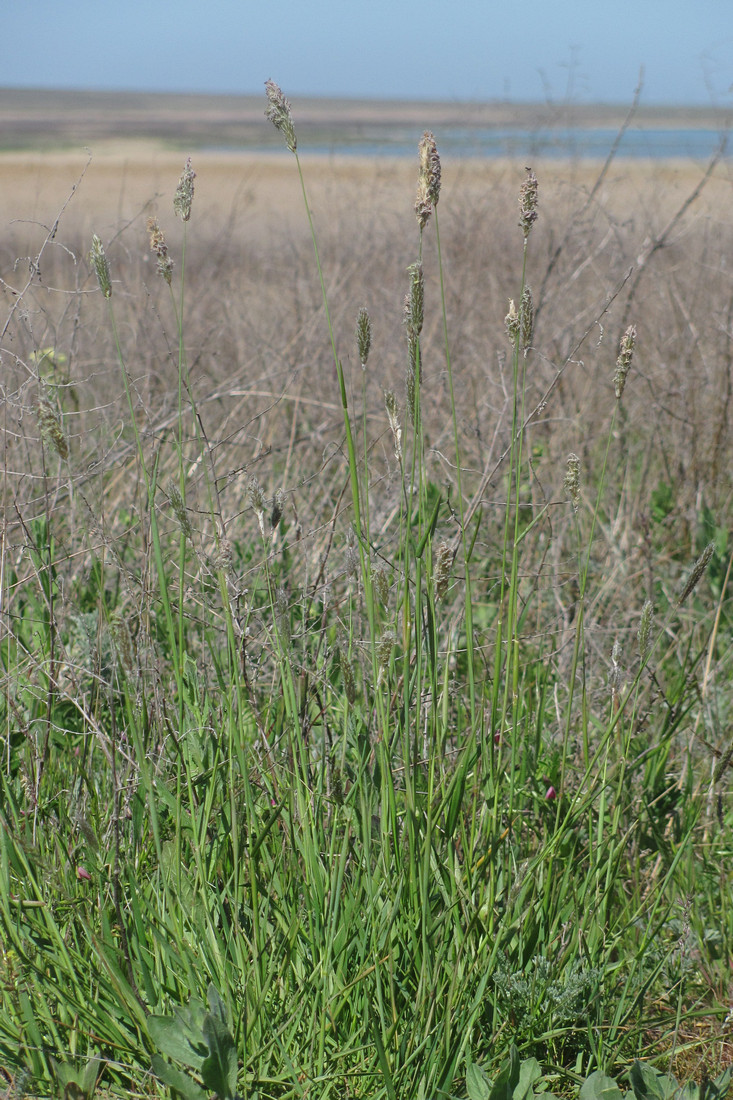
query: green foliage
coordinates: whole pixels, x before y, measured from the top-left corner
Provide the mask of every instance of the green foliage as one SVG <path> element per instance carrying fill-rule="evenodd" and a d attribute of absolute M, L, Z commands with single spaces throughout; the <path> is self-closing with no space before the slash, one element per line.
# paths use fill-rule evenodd
<path fill-rule="evenodd" d="M 725 1100 L 733 1081 L 733 1066 L 727 1068 L 715 1080 L 705 1079 L 701 1085 L 691 1081 L 682 1086 L 673 1077 L 658 1070 L 648 1063 L 635 1060 L 627 1076 L 632 1089 L 624 1091 L 614 1078 L 600 1070 L 595 1070 L 583 1080 L 578 1089 L 578 1100 L 684 1100 Z M 468 1100 L 533 1100 L 537 1097 L 555 1100 L 554 1094 L 547 1090 L 548 1080 L 535 1058 L 520 1061 L 517 1047 L 511 1046 L 509 1059 L 500 1069 L 493 1083 L 482 1068 L 467 1057 L 465 1083 Z"/>
<path fill-rule="evenodd" d="M 221 1100 L 236 1100 L 237 1058 L 235 1042 L 227 1025 L 225 1006 L 214 986 L 210 985 L 208 991 L 208 1012 L 202 1003 L 193 999 L 186 1009 L 177 1009 L 173 1016 L 151 1016 L 148 1020 L 148 1030 L 151 1038 L 162 1054 L 196 1072 L 201 1079 L 202 1087 L 186 1072 L 164 1060 L 159 1053 L 153 1056 L 152 1069 L 160 1079 L 186 1100 L 201 1100 L 211 1091 Z"/>

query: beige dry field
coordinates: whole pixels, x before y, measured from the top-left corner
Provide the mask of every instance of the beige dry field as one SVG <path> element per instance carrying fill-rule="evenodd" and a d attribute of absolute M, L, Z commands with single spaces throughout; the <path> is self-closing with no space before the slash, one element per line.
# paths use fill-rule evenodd
<path fill-rule="evenodd" d="M 532 165 L 539 179 L 540 210 L 527 269 L 536 309 L 535 346 L 527 376 L 527 403 L 538 410 L 529 429 L 545 494 L 561 496 L 565 456 L 574 450 L 590 468 L 599 461 L 599 409 L 611 409 L 618 338 L 630 322 L 639 329 L 635 376 L 625 395 L 623 427 L 617 433 L 617 477 L 632 467 L 634 490 L 619 524 L 618 565 L 636 536 L 630 532 L 658 486 L 674 484 L 675 510 L 692 553 L 701 500 L 724 522 L 731 509 L 731 250 L 730 163 L 722 161 L 705 181 L 705 164 L 616 161 L 602 177 L 600 163 L 551 161 Z M 253 472 L 292 491 L 304 530 L 323 531 L 344 472 L 328 457 L 342 446 L 342 421 L 318 278 L 295 164 L 289 155 L 199 155 L 186 266 L 185 339 L 195 393 L 236 515 L 245 507 L 247 479 Z M 171 422 L 177 402 L 176 355 L 146 232 L 147 217 L 157 215 L 174 257 L 180 256 L 181 226 L 170 205 L 184 157 L 149 143 L 117 143 L 94 153 L 5 154 L 0 159 L 0 268 L 7 310 L 28 282 L 21 321 L 1 348 L 20 439 L 35 349 L 52 346 L 69 360 L 68 379 L 81 405 L 67 425 L 87 464 L 118 465 L 121 454 L 108 438 L 124 413 L 117 357 L 87 257 L 93 232 L 103 240 L 112 269 L 116 317 L 152 435 Z M 360 306 L 370 309 L 375 338 L 364 394 L 374 477 L 388 476 L 389 450 L 383 391 L 391 388 L 404 401 L 403 301 L 419 238 L 413 208 L 417 164 L 408 161 L 302 156 L 337 341 L 355 409 L 362 408 L 362 379 L 355 356 L 353 329 Z M 445 164 L 439 209 L 449 334 L 468 496 L 478 489 L 507 444 L 509 388 L 504 314 L 521 281 L 521 235 L 517 228 L 517 192 L 525 173 L 522 163 L 469 161 Z M 450 434 L 435 240 L 425 239 L 426 305 L 423 400 L 432 476 L 446 485 L 454 478 L 444 447 Z M 29 281 L 27 260 L 44 248 L 39 272 Z M 43 243 L 61 212 L 54 240 Z M 382 508 L 387 516 L 395 503 L 388 495 Z M 317 492 L 298 491 L 314 478 Z"/>

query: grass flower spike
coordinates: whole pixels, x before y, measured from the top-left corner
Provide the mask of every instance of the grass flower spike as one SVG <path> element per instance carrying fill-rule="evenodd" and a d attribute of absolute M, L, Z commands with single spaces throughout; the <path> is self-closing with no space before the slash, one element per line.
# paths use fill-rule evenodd
<path fill-rule="evenodd" d="M 526 167 L 527 177 L 521 187 L 519 196 L 520 212 L 520 225 L 526 242 L 538 215 L 538 181 L 532 170 Z"/>
<path fill-rule="evenodd" d="M 508 311 L 504 320 L 506 332 L 511 342 L 514 343 L 519 335 L 520 329 L 519 318 L 514 300 L 510 298 Z"/>
<path fill-rule="evenodd" d="M 532 343 L 534 320 L 534 309 L 531 288 L 526 284 L 521 295 L 519 314 L 519 325 L 520 347 L 526 353 Z"/>
<path fill-rule="evenodd" d="M 36 412 L 44 443 L 51 445 L 61 459 L 66 460 L 69 454 L 68 444 L 62 428 L 60 420 L 44 390 L 40 387 Z"/>
<path fill-rule="evenodd" d="M 267 80 L 265 84 L 268 107 L 265 113 L 267 119 L 272 122 L 275 127 L 283 133 L 288 148 L 292 153 L 296 153 L 297 143 L 292 117 L 291 106 L 278 85 L 273 80 Z"/>
<path fill-rule="evenodd" d="M 639 654 L 642 660 L 645 659 L 649 650 L 651 639 L 651 634 L 654 618 L 654 608 L 651 601 L 647 599 L 642 609 L 639 628 L 637 637 L 638 641 Z"/>
<path fill-rule="evenodd" d="M 441 182 L 441 164 L 434 136 L 431 132 L 425 131 L 419 143 L 419 153 L 420 163 L 417 198 L 415 204 L 415 211 L 421 230 L 425 226 L 433 209 L 438 204 Z"/>
<path fill-rule="evenodd" d="M 577 514 L 580 502 L 580 462 L 579 458 L 575 453 L 571 453 L 567 459 L 566 473 L 564 479 L 564 487 L 571 501 L 574 512 Z"/>
<path fill-rule="evenodd" d="M 705 548 L 703 552 L 694 564 L 687 580 L 677 600 L 677 607 L 681 606 L 694 590 L 697 586 L 700 580 L 706 571 L 715 549 L 714 543 L 710 542 Z"/>
<path fill-rule="evenodd" d="M 147 222 L 147 230 L 149 235 L 151 251 L 157 256 L 157 272 L 170 287 L 172 279 L 173 262 L 169 255 L 164 233 L 160 228 L 156 218 L 150 217 Z"/>
<path fill-rule="evenodd" d="M 111 298 L 112 290 L 109 265 L 100 238 L 95 234 L 92 239 L 92 246 L 90 252 L 90 261 L 95 271 L 100 289 L 105 298 Z"/>
<path fill-rule="evenodd" d="M 636 333 L 636 327 L 632 324 L 626 330 L 620 342 L 619 353 L 616 364 L 616 371 L 614 377 L 614 383 L 616 398 L 621 398 L 631 364 L 635 345 Z"/>
<path fill-rule="evenodd" d="M 356 339 L 360 365 L 365 370 L 371 346 L 372 330 L 371 321 L 368 312 L 363 306 L 359 311 L 357 319 Z"/>
<path fill-rule="evenodd" d="M 191 166 L 191 158 L 187 157 L 186 163 L 175 192 L 173 202 L 174 212 L 186 223 L 190 218 L 194 192 L 194 180 L 196 175 Z"/>

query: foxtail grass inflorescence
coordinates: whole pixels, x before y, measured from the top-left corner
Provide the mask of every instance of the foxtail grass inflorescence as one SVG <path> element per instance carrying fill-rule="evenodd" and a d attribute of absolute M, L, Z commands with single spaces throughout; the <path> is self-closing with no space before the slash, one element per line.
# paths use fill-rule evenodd
<path fill-rule="evenodd" d="M 38 402 L 36 408 L 36 414 L 43 441 L 46 445 L 51 445 L 61 459 L 66 460 L 69 454 L 68 444 L 58 415 L 41 384 L 39 384 Z"/>
<path fill-rule="evenodd" d="M 517 311 L 514 299 L 510 299 L 508 311 L 504 319 L 505 327 L 509 340 L 514 343 L 519 335 L 520 327 L 519 315 Z"/>
<path fill-rule="evenodd" d="M 182 533 L 190 542 L 193 542 L 193 530 L 182 494 L 178 486 L 172 480 L 168 486 L 168 493 L 169 499 Z"/>
<path fill-rule="evenodd" d="M 454 555 L 452 548 L 448 543 L 442 542 L 438 548 L 436 555 L 435 566 L 435 593 L 438 600 L 443 600 L 448 590 L 452 565 L 453 565 Z"/>
<path fill-rule="evenodd" d="M 564 478 L 564 487 L 571 501 L 574 512 L 577 514 L 580 502 L 580 462 L 579 458 L 575 453 L 571 453 L 567 458 L 566 467 L 566 472 Z"/>
<path fill-rule="evenodd" d="M 415 410 L 415 382 L 421 380 L 421 364 L 419 350 L 419 337 L 423 327 L 424 311 L 424 277 L 422 263 L 416 262 L 407 269 L 410 276 L 410 290 L 404 301 L 403 318 L 407 336 L 408 348 L 407 387 L 409 416 L 413 419 Z"/>
<path fill-rule="evenodd" d="M 644 604 L 642 609 L 637 637 L 638 641 L 639 654 L 643 662 L 646 657 L 650 647 L 652 629 L 654 617 L 654 608 L 651 601 L 647 600 Z"/>
<path fill-rule="evenodd" d="M 636 337 L 636 327 L 632 324 L 626 330 L 620 342 L 615 374 L 614 379 L 615 394 L 617 399 L 621 398 L 633 357 Z"/>
<path fill-rule="evenodd" d="M 367 309 L 363 306 L 359 311 L 357 318 L 356 338 L 359 361 L 363 371 L 366 369 L 367 362 L 371 346 L 372 332 L 371 321 Z"/>
<path fill-rule="evenodd" d="M 170 287 L 172 280 L 173 262 L 169 254 L 164 234 L 159 225 L 157 218 L 149 217 L 147 223 L 147 229 L 149 236 L 151 250 L 156 256 L 157 262 L 156 266 L 157 272 Z"/>
<path fill-rule="evenodd" d="M 385 405 L 393 438 L 393 443 L 395 456 L 400 464 L 402 460 L 402 451 L 401 440 L 402 432 L 399 420 L 399 414 L 395 395 L 393 391 L 385 391 Z"/>
<path fill-rule="evenodd" d="M 525 241 L 526 242 L 538 215 L 538 181 L 531 168 L 526 167 L 527 177 L 520 188 L 519 200 L 520 210 L 520 220 L 519 224 L 522 229 Z"/>
<path fill-rule="evenodd" d="M 419 158 L 420 162 L 417 197 L 415 204 L 415 211 L 421 230 L 426 225 L 433 210 L 437 205 L 439 198 L 441 183 L 441 164 L 434 136 L 430 131 L 425 131 L 419 143 Z"/>
<path fill-rule="evenodd" d="M 526 353 L 532 343 L 534 320 L 534 309 L 531 288 L 526 284 L 523 289 L 520 301 L 519 314 L 519 336 L 520 348 Z"/>
<path fill-rule="evenodd" d="M 265 533 L 265 516 L 266 502 L 264 494 L 260 485 L 256 477 L 252 476 L 249 481 L 248 488 L 248 494 L 250 503 L 256 515 L 260 529 L 261 534 L 264 539 Z"/>
<path fill-rule="evenodd" d="M 265 85 L 268 106 L 265 113 L 267 119 L 272 122 L 275 127 L 282 132 L 289 150 L 295 154 L 297 147 L 297 142 L 292 117 L 291 105 L 278 85 L 273 80 L 266 80 Z"/>
<path fill-rule="evenodd" d="M 692 593 L 706 571 L 715 549 L 714 543 L 710 542 L 705 548 L 700 556 L 694 564 L 687 580 L 677 600 L 677 607 L 681 606 Z"/>
<path fill-rule="evenodd" d="M 91 263 L 96 275 L 100 289 L 104 297 L 108 299 L 111 297 L 112 289 L 109 264 L 100 239 L 95 233 L 92 238 L 92 245 L 89 256 Z"/>
<path fill-rule="evenodd" d="M 184 169 L 174 194 L 173 205 L 174 211 L 185 223 L 190 219 L 194 192 L 194 181 L 196 174 L 191 165 L 191 157 L 189 156 L 185 163 Z"/>

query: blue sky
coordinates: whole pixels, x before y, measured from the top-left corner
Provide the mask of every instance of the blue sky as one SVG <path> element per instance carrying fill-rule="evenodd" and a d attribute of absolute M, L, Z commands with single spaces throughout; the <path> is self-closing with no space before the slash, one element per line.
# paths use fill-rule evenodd
<path fill-rule="evenodd" d="M 733 105 L 733 3 L 729 0 L 256 0 L 38 0 L 0 0 L 0 85 L 27 86 L 259 93 L 266 78 L 276 79 L 290 97 L 313 94 L 355 97 L 465 99 L 563 100 L 569 95 L 578 102 L 630 102 L 641 64 L 645 67 L 644 103 Z"/>

